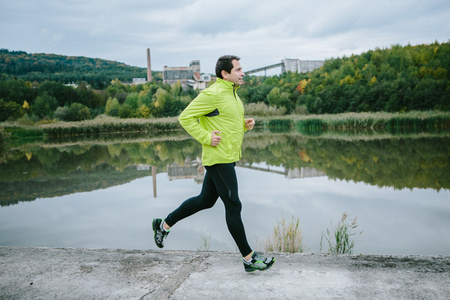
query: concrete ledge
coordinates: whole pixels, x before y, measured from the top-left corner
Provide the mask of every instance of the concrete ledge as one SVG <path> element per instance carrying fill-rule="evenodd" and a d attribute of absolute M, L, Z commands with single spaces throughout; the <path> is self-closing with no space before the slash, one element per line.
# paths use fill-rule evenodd
<path fill-rule="evenodd" d="M 270 299 L 449 299 L 450 291 L 450 257 L 436 256 L 386 256 L 362 255 L 292 254 L 276 254 L 276 264 L 266 272 L 245 273 L 238 253 L 149 250 L 143 251 L 131 250 L 55 248 L 0 247 L 0 299 L 7 299 Z"/>

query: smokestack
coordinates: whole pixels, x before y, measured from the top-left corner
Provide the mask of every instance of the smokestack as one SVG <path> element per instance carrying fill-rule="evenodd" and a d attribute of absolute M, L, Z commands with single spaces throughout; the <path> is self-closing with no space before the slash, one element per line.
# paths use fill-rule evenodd
<path fill-rule="evenodd" d="M 152 80 L 151 63 L 150 54 L 150 50 L 151 49 L 147 48 L 147 82 L 151 82 Z"/>

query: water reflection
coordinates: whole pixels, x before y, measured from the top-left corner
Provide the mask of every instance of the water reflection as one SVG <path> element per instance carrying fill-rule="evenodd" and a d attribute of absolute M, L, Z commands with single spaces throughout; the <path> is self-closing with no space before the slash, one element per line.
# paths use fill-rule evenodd
<path fill-rule="evenodd" d="M 241 197 L 244 203 L 243 218 L 253 244 L 257 244 L 269 234 L 282 213 L 300 216 L 306 248 L 317 252 L 321 232 L 329 227 L 331 218 L 336 222 L 345 210 L 352 216 L 357 215 L 364 233 L 355 250 L 364 253 L 393 254 L 450 254 L 450 241 L 446 233 L 450 227 L 450 139 L 447 135 L 365 136 L 361 137 L 307 136 L 297 133 L 279 134 L 264 132 L 247 134 L 243 148 L 243 158 L 237 167 Z M 197 142 L 187 137 L 182 138 L 130 141 L 126 140 L 101 142 L 84 141 L 61 144 L 27 144 L 11 148 L 0 163 L 0 245 L 99 247 L 142 249 L 153 248 L 149 226 L 151 217 L 165 215 L 187 197 L 198 193 L 205 172 L 200 161 L 201 149 Z M 235 250 L 223 219 L 223 207 L 216 205 L 210 212 L 202 213 L 178 225 L 167 248 L 196 250 L 202 242 L 200 236 L 206 226 L 212 237 L 211 250 Z"/>
<path fill-rule="evenodd" d="M 201 149 L 197 142 L 188 138 L 178 140 L 161 140 L 150 142 L 129 143 L 125 141 L 119 143 L 99 144 L 48 145 L 24 146 L 12 149 L 9 154 L 8 159 L 0 164 L 0 202 L 1 206 L 14 204 L 20 201 L 31 201 L 37 198 L 59 196 L 78 192 L 91 191 L 126 183 L 132 180 L 158 173 L 165 172 L 172 179 L 194 177 L 197 182 L 201 182 L 204 171 L 199 160 Z M 329 178 L 362 182 L 381 187 L 393 187 L 397 189 L 429 188 L 437 190 L 450 188 L 450 139 L 446 137 L 436 137 L 416 136 L 404 138 L 364 139 L 355 139 L 351 140 L 317 137 L 307 137 L 297 134 L 280 134 L 259 133 L 247 136 L 244 142 L 242 167 L 251 168 L 261 163 L 289 177 L 303 176 L 312 169 L 319 174 L 326 174 Z"/>

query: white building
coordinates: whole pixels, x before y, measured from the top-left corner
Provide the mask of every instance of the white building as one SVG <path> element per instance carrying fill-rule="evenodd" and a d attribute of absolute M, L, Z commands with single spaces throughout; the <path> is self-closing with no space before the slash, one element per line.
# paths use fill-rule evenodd
<path fill-rule="evenodd" d="M 196 89 L 202 90 L 206 88 L 211 80 L 211 75 L 207 74 L 201 75 L 200 68 L 200 60 L 194 60 L 190 62 L 189 67 L 169 67 L 165 66 L 163 70 L 163 80 L 164 84 L 173 84 L 179 81 L 183 89 L 191 88 Z"/>
<path fill-rule="evenodd" d="M 323 65 L 325 61 L 321 60 L 310 60 L 288 59 L 283 59 L 282 62 L 283 64 L 282 69 L 282 73 L 287 72 L 300 73 L 304 73 L 312 71 L 315 69 L 319 68 Z"/>

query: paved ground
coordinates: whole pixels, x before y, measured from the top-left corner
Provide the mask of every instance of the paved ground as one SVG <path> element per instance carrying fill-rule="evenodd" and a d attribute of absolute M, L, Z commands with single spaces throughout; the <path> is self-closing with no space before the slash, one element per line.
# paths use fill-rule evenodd
<path fill-rule="evenodd" d="M 0 299 L 434 299 L 450 299 L 450 257 L 429 256 L 338 256 L 319 254 L 276 254 L 276 263 L 270 270 L 263 272 L 245 273 L 238 253 L 177 251 L 88 249 L 53 248 L 0 247 Z"/>

